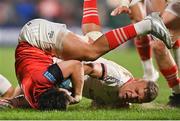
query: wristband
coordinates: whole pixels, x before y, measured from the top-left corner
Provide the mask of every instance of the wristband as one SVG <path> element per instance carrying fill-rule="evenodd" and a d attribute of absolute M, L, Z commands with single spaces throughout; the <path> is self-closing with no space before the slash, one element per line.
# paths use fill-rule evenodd
<path fill-rule="evenodd" d="M 129 4 L 130 4 L 129 0 L 119 0 L 119 4 L 120 6 L 124 6 L 129 8 Z"/>

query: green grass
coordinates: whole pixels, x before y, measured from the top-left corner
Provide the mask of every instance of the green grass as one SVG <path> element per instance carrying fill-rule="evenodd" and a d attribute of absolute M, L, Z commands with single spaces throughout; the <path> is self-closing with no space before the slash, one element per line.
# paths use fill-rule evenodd
<path fill-rule="evenodd" d="M 32 110 L 14 109 L 0 110 L 0 119 L 38 119 L 45 120 L 50 119 L 54 120 L 63 119 L 70 120 L 74 119 L 78 120 L 83 119 L 95 120 L 102 119 L 116 120 L 125 119 L 158 119 L 170 120 L 175 119 L 180 119 L 180 114 L 179 116 L 180 109 L 176 108 L 170 108 L 165 105 L 168 101 L 168 97 L 170 94 L 170 90 L 168 87 L 166 82 L 162 76 L 161 76 L 159 80 L 158 81 L 160 89 L 159 95 L 157 99 L 150 104 L 142 105 L 134 105 L 129 109 L 118 109 L 102 108 L 98 109 L 91 107 L 91 101 L 85 98 L 84 97 L 81 103 L 79 104 L 71 106 L 69 106 L 68 111 L 64 112 L 58 111 L 42 111 L 44 112 Z M 121 49 L 107 54 L 104 58 L 110 59 L 120 64 L 130 70 L 135 77 L 141 77 L 142 75 L 142 68 L 138 57 L 135 50 L 134 49 L 124 50 Z M 17 84 L 17 80 L 15 75 L 14 66 L 14 48 L 1 48 L 0 51 L 0 73 L 7 77 L 11 82 L 15 87 Z"/>

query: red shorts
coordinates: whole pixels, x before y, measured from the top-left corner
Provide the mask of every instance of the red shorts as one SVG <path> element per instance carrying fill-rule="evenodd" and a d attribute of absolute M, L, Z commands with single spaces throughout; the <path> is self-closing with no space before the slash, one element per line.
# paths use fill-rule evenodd
<path fill-rule="evenodd" d="M 52 55 L 43 51 L 40 49 L 32 46 L 26 42 L 20 42 L 17 47 L 16 49 L 15 56 L 15 62 L 16 74 L 20 84 L 24 93 L 25 97 L 31 106 L 31 107 L 36 108 L 38 108 L 38 99 L 40 95 L 48 89 L 53 87 L 54 86 L 52 82 L 51 82 L 46 78 L 44 77 L 44 73 L 51 64 L 53 64 Z"/>

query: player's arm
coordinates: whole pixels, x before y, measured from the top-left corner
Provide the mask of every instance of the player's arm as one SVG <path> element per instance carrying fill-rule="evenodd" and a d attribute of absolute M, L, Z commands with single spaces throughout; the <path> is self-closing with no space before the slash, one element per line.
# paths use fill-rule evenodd
<path fill-rule="evenodd" d="M 131 11 L 130 7 L 135 5 L 137 3 L 141 1 L 142 0 L 119 0 L 119 4 L 118 7 L 115 8 L 111 13 L 112 16 L 114 16 L 118 15 L 122 13 L 125 13 L 130 14 L 131 12 Z"/>
<path fill-rule="evenodd" d="M 62 61 L 56 64 L 51 65 L 48 69 L 48 71 L 44 74 L 51 82 L 56 83 L 61 83 L 66 79 L 70 77 L 72 82 L 72 84 L 74 91 L 74 97 L 76 101 L 75 103 L 78 103 L 82 98 L 82 92 L 84 84 L 84 73 L 83 66 L 81 62 L 76 60 L 70 60 L 66 61 Z"/>
<path fill-rule="evenodd" d="M 85 63 L 83 64 L 84 70 L 84 74 L 87 75 L 88 75 L 92 77 L 102 79 L 106 74 L 106 68 L 104 64 L 103 63 L 93 62 L 91 63 Z"/>

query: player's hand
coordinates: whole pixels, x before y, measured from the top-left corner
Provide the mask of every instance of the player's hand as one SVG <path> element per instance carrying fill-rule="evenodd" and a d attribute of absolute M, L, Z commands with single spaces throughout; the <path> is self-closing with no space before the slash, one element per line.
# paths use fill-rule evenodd
<path fill-rule="evenodd" d="M 123 13 L 131 14 L 131 11 L 128 7 L 124 6 L 118 6 L 118 7 L 114 9 L 111 13 L 111 16 L 115 16 L 120 14 Z"/>
<path fill-rule="evenodd" d="M 82 100 L 82 96 L 80 95 L 75 95 L 75 99 L 78 103 Z"/>
<path fill-rule="evenodd" d="M 82 96 L 78 95 L 77 95 L 71 99 L 70 104 L 76 104 L 80 102 L 82 98 Z"/>

